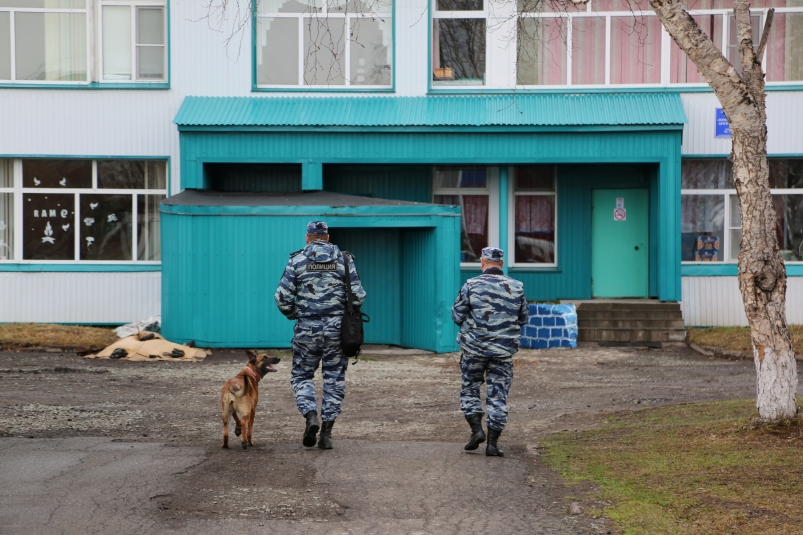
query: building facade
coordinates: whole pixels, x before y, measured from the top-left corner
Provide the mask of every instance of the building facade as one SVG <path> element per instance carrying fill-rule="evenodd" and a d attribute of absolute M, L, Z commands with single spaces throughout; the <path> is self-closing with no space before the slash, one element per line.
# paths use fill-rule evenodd
<path fill-rule="evenodd" d="M 211 13 L 202 3 L 173 0 L 15 0 L 0 7 L 0 159 L 0 321 L 114 324 L 158 314 L 188 272 L 167 265 L 172 255 L 198 255 L 193 270 L 229 239 L 247 251 L 255 241 L 279 241 L 282 249 L 264 273 L 266 287 L 275 286 L 290 246 L 279 226 L 257 226 L 254 234 L 223 223 L 206 237 L 193 234 L 193 250 L 178 250 L 181 238 L 164 232 L 169 211 L 161 202 L 186 190 L 268 195 L 320 191 L 417 204 L 416 218 L 435 205 L 460 207 L 460 231 L 441 268 L 458 274 L 436 288 L 446 296 L 479 270 L 478 251 L 489 244 L 507 249 L 510 273 L 523 280 L 529 301 L 639 296 L 681 302 L 687 325 L 745 325 L 736 276 L 740 229 L 736 196 L 729 170 L 730 140 L 717 111 L 718 101 L 645 5 L 597 0 L 555 14 L 539 3 L 436 0 L 301 3 L 294 0 L 262 1 L 250 12 Z M 777 10 L 766 54 L 770 179 L 778 217 L 777 234 L 789 274 L 788 313 L 791 324 L 803 320 L 803 225 L 803 67 L 803 5 L 796 0 L 755 3 L 754 25 L 760 29 L 769 6 Z M 383 307 L 404 301 L 402 260 L 427 231 L 400 231 L 401 220 L 382 220 L 379 207 L 358 224 L 344 217 L 332 234 L 358 256 L 358 265 L 377 289 L 370 313 L 381 318 Z M 692 5 L 693 14 L 730 59 L 737 54 L 729 2 L 705 0 Z M 289 342 L 289 325 L 267 312 L 262 321 L 271 336 L 208 340 L 212 345 Z M 411 340 L 392 319 L 373 325 L 373 342 L 418 344 L 446 351 L 448 345 Z M 196 286 L 183 294 L 204 295 Z"/>

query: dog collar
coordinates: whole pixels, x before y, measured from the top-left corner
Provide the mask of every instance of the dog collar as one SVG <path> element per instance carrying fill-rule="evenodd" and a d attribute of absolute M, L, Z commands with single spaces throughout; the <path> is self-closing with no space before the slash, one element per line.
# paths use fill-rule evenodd
<path fill-rule="evenodd" d="M 248 366 L 246 366 L 246 370 L 253 376 L 257 383 L 261 380 L 261 375 Z"/>

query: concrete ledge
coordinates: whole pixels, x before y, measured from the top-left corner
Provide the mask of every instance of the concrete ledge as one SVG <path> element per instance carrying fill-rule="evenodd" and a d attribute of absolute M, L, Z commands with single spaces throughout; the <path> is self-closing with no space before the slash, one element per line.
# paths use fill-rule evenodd
<path fill-rule="evenodd" d="M 541 349 L 561 347 L 575 348 L 577 344 L 578 324 L 576 308 L 574 304 L 529 304 L 529 321 L 522 329 L 520 347 L 524 348 Z"/>

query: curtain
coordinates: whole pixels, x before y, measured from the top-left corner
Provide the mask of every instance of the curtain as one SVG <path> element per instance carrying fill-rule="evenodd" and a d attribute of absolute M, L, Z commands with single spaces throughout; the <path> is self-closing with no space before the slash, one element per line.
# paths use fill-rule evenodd
<path fill-rule="evenodd" d="M 521 19 L 518 35 L 517 48 L 517 85 L 565 85 L 567 81 L 567 49 L 566 45 L 567 33 L 567 19 L 563 17 L 556 18 L 527 18 Z"/>
<path fill-rule="evenodd" d="M 648 16 L 633 15 L 626 17 L 611 17 L 611 84 L 658 84 L 661 80 L 661 24 L 656 16 Z"/>

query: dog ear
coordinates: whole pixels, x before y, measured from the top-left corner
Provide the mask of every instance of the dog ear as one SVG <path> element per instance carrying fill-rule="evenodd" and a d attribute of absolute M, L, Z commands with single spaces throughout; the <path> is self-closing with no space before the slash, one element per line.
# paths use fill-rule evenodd
<path fill-rule="evenodd" d="M 246 354 L 249 358 L 249 362 L 254 362 L 256 359 L 257 355 L 256 351 L 252 350 L 246 350 L 245 352 Z"/>

